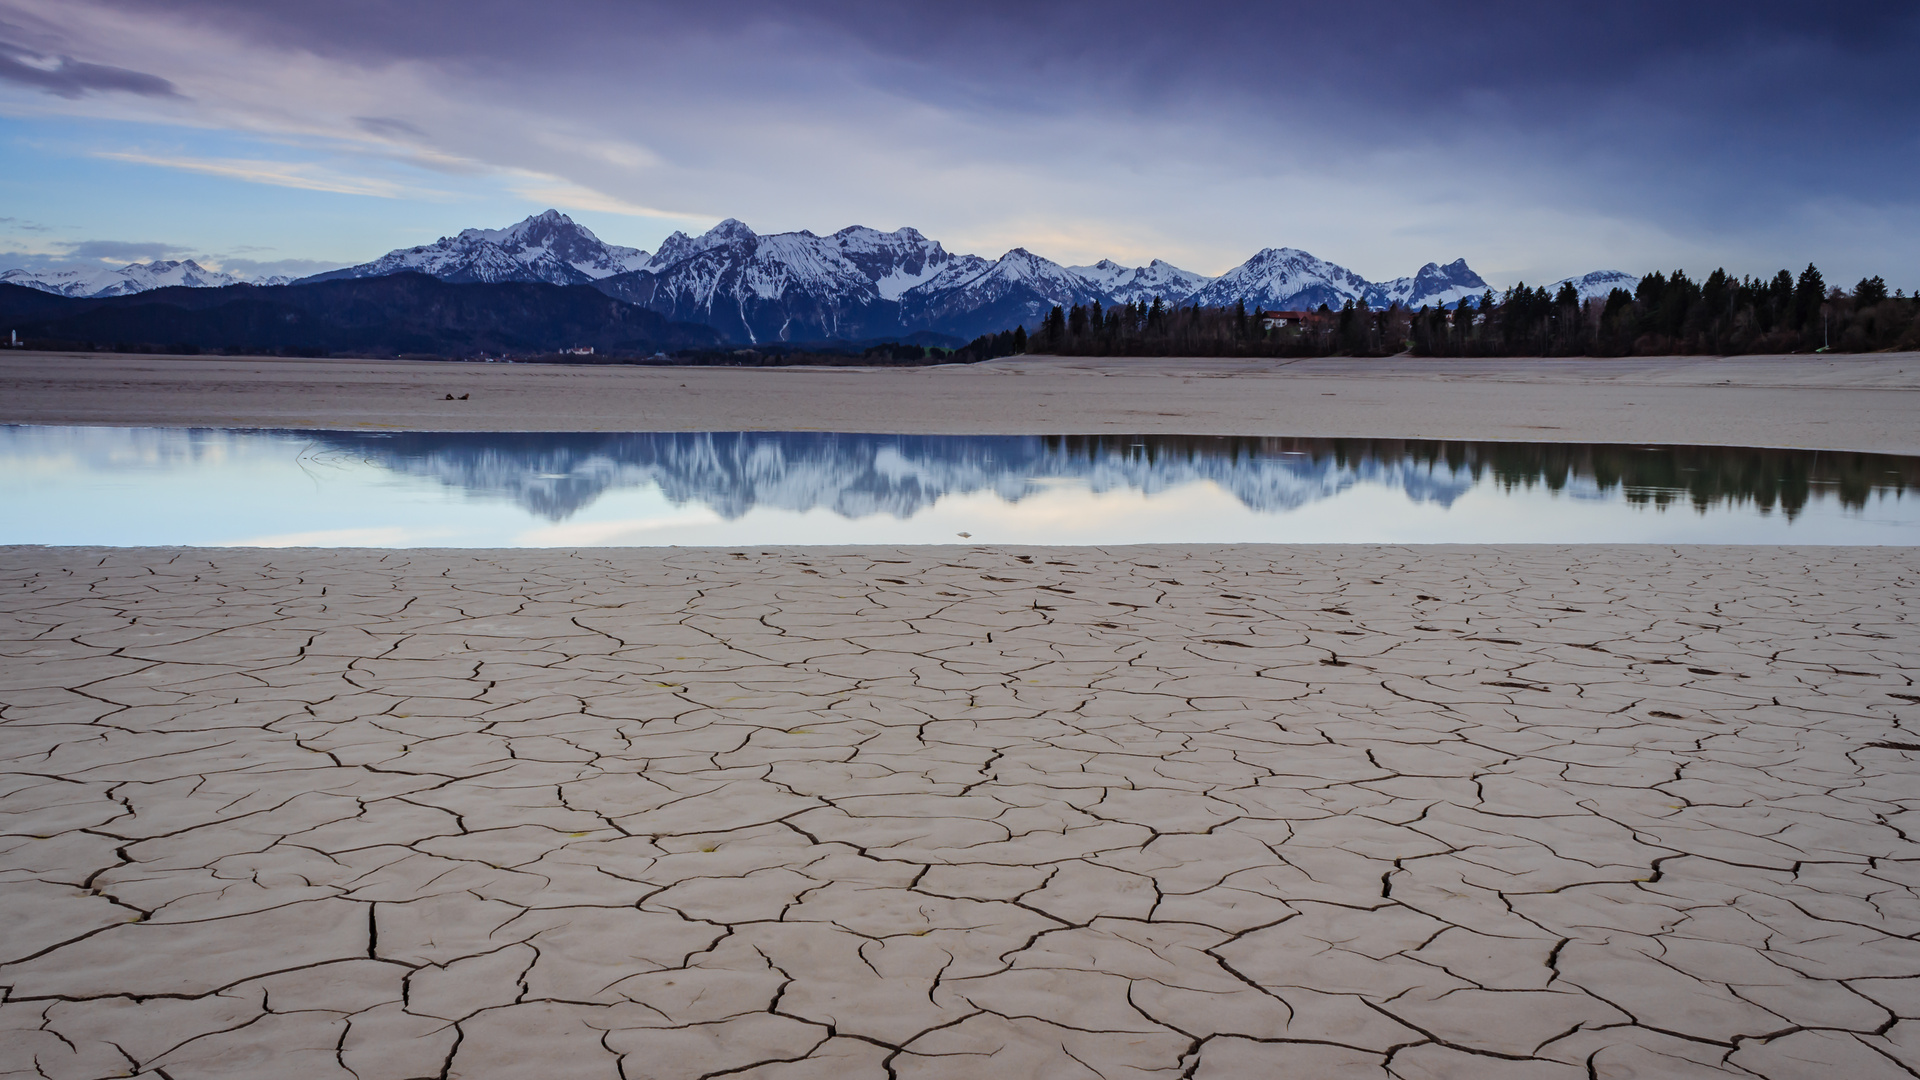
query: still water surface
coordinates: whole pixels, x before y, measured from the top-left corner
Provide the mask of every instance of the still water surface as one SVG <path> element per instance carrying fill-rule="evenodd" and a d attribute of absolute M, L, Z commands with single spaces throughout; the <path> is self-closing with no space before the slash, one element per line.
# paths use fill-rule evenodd
<path fill-rule="evenodd" d="M 1299 542 L 1431 543 L 1620 542 L 1855 544 L 1920 544 L 1920 457 L 1747 448 L 1156 436 L 911 436 L 821 433 L 536 434 L 380 433 L 0 426 L 0 543 L 73 545 L 516 546 L 998 543 L 1065 544 Z"/>

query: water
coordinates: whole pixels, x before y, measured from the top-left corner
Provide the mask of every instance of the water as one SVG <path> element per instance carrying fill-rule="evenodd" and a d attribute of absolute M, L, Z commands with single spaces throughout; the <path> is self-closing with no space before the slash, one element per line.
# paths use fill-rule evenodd
<path fill-rule="evenodd" d="M 1920 537 L 1920 457 L 1743 448 L 1157 436 L 1113 437 L 904 436 L 820 433 L 548 434 L 386 433 L 0 426 L 0 543 L 74 545 L 314 546 L 542 546 L 998 543 L 1096 545 L 1173 542 L 1916 544 Z"/>

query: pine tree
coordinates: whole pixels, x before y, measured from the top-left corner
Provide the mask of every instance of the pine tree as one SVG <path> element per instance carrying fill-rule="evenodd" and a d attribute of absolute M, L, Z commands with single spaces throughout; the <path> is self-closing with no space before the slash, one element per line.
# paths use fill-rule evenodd
<path fill-rule="evenodd" d="M 1826 288 L 1823 277 L 1814 265 L 1810 263 L 1796 281 L 1793 294 L 1794 329 L 1817 328 L 1820 320 L 1820 308 L 1826 298 Z"/>
<path fill-rule="evenodd" d="M 1771 329 L 1791 323 L 1794 286 L 1794 279 L 1789 271 L 1782 269 L 1776 274 L 1767 287 L 1764 316 L 1762 321 L 1763 329 Z"/>
<path fill-rule="evenodd" d="M 1035 345 L 1043 352 L 1051 353 L 1059 350 L 1064 343 L 1065 335 L 1065 317 L 1062 308 L 1056 304 L 1042 321 L 1040 329 L 1035 338 Z"/>

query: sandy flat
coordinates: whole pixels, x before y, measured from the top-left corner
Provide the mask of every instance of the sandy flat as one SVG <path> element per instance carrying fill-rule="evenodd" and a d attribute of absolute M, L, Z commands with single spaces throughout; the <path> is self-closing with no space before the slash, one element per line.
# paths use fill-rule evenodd
<path fill-rule="evenodd" d="M 1920 628 L 1920 548 L 1227 548 L 436 552 L 0 549 L 0 987 L 0 1076 L 606 1078 L 799 1078 L 1314 1077 L 1486 1078 L 1899 1077 L 1920 1066 Z"/>
<path fill-rule="evenodd" d="M 529 431 L 821 430 L 912 433 L 1029 434 L 1160 433 L 1757 445 L 1920 454 L 1920 355 L 1439 361 L 1418 359 L 1265 361 L 1015 358 L 978 365 L 870 370 L 592 367 L 0 353 L 0 423 Z"/>

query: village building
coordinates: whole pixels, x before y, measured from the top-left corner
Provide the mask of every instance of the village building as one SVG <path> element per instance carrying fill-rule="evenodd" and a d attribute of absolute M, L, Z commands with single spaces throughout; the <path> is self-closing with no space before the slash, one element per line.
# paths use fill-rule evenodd
<path fill-rule="evenodd" d="M 1268 330 L 1290 326 L 1298 327 L 1304 323 L 1311 313 L 1297 310 L 1278 311 L 1256 310 L 1256 317 L 1261 323 L 1263 329 Z"/>

